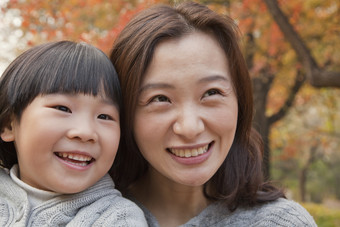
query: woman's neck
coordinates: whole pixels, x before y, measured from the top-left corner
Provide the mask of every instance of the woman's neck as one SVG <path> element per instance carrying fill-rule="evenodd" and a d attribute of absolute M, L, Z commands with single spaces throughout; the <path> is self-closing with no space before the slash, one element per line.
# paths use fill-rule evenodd
<path fill-rule="evenodd" d="M 203 195 L 203 186 L 197 186 L 193 187 L 180 184 L 174 182 L 160 174 L 154 170 L 149 171 L 131 187 L 131 194 L 151 212 L 156 218 L 161 226 L 178 226 L 185 223 L 197 215 L 205 208 L 209 205 L 209 200 Z"/>

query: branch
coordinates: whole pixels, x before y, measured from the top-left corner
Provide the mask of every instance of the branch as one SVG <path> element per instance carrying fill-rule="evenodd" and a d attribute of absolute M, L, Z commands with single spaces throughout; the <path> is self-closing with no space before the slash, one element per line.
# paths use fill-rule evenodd
<path fill-rule="evenodd" d="M 304 83 L 306 79 L 303 73 L 300 73 L 302 72 L 298 70 L 297 75 L 295 79 L 295 82 L 290 92 L 288 97 L 285 102 L 285 103 L 280 109 L 278 112 L 269 117 L 268 116 L 268 121 L 269 125 L 270 125 L 283 118 L 286 114 L 290 107 L 291 107 L 296 96 L 296 95 Z"/>
<path fill-rule="evenodd" d="M 278 25 L 287 40 L 295 51 L 298 57 L 302 63 L 306 72 L 306 76 L 310 84 L 315 87 L 340 87 L 340 72 L 329 72 L 319 67 L 316 61 L 311 54 L 310 51 L 301 38 L 297 32 L 296 32 L 286 16 L 281 10 L 278 5 L 277 0 L 264 0 L 265 3 L 269 11 Z"/>

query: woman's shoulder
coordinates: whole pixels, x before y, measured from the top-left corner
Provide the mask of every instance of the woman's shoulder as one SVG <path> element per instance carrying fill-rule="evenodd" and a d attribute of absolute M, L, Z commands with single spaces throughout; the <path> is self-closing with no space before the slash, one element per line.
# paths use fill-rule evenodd
<path fill-rule="evenodd" d="M 204 209 L 201 213 L 184 224 L 180 227 L 197 226 L 209 226 L 213 227 L 236 226 L 258 227 L 259 226 L 298 226 L 315 227 L 317 226 L 312 216 L 308 212 L 308 211 L 295 201 L 294 201 L 281 198 L 274 201 L 265 203 L 252 207 L 240 207 L 231 213 L 222 201 L 216 202 Z M 157 221 L 151 213 L 137 201 L 137 205 L 139 205 L 144 212 L 146 218 L 150 226 L 159 226 Z"/>
<path fill-rule="evenodd" d="M 312 216 L 299 204 L 290 200 L 280 198 L 274 201 L 262 204 L 252 207 L 240 207 L 231 213 L 223 202 L 216 202 L 205 209 L 202 213 L 191 220 L 182 226 L 212 226 L 216 227 L 229 226 L 270 226 L 317 226 Z"/>
<path fill-rule="evenodd" d="M 306 209 L 296 202 L 291 200 L 281 198 L 274 201 L 266 203 L 249 208 L 241 208 L 235 211 L 235 216 L 236 220 L 241 217 L 249 220 L 249 226 L 317 226 L 313 218 Z"/>

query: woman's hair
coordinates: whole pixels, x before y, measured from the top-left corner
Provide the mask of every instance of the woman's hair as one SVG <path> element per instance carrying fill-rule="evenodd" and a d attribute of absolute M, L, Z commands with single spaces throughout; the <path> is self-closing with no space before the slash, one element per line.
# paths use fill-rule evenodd
<path fill-rule="evenodd" d="M 16 58 L 7 68 L 0 78 L 0 130 L 3 131 L 5 127 L 10 127 L 10 123 L 14 118 L 20 121 L 21 116 L 26 107 L 39 95 L 56 93 L 75 94 L 81 93 L 92 95 L 102 95 L 112 100 L 118 109 L 122 108 L 121 100 L 122 98 L 119 82 L 115 69 L 107 56 L 100 50 L 89 44 L 83 43 L 77 43 L 69 41 L 58 41 L 39 45 L 26 51 Z M 18 162 L 15 148 L 13 142 L 5 142 L 0 139 L 0 166 L 10 168 Z"/>
<path fill-rule="evenodd" d="M 253 100 L 251 82 L 245 61 L 238 44 L 239 38 L 239 30 L 231 18 L 222 16 L 203 5 L 191 2 L 185 2 L 174 7 L 163 5 L 154 6 L 139 13 L 129 22 L 116 39 L 110 57 L 117 70 L 122 88 L 124 107 L 122 121 L 122 140 L 111 173 L 118 188 L 124 193 L 129 185 L 146 173 L 148 166 L 147 161 L 142 157 L 134 138 L 133 126 L 137 103 L 139 89 L 144 78 L 145 73 L 153 57 L 154 50 L 161 41 L 172 39 L 179 39 L 187 34 L 199 31 L 211 34 L 219 43 L 227 57 L 231 75 L 238 102 L 238 119 L 235 137 L 229 153 L 221 166 L 211 179 L 204 186 L 205 197 L 215 200 L 225 200 L 230 210 L 234 210 L 240 205 L 250 206 L 284 197 L 283 193 L 270 184 L 263 182 L 261 162 L 262 164 L 262 141 L 258 133 L 252 128 L 253 110 Z"/>

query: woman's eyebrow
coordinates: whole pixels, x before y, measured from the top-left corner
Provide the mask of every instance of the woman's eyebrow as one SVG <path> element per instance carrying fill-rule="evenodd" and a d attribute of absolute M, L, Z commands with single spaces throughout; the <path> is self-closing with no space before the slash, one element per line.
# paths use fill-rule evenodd
<path fill-rule="evenodd" d="M 198 79 L 198 83 L 202 83 L 215 81 L 219 81 L 230 82 L 230 79 L 228 77 L 219 75 L 211 75 L 213 76 L 208 76 L 200 79 L 199 81 Z"/>
<path fill-rule="evenodd" d="M 167 83 L 148 83 L 140 87 L 139 92 L 140 93 L 141 93 L 147 90 L 166 88 L 169 89 L 174 89 L 174 86 Z"/>
<path fill-rule="evenodd" d="M 172 85 L 167 83 L 163 83 L 159 82 L 160 83 L 155 82 L 157 83 L 148 83 L 140 87 L 139 92 L 140 93 L 141 93 L 147 90 L 167 88 L 168 89 L 172 89 L 176 88 Z M 202 78 L 198 80 L 198 83 L 202 83 L 214 81 L 221 81 L 228 82 L 230 81 L 228 77 L 219 75 L 212 75 L 214 76 L 209 76 Z"/>

